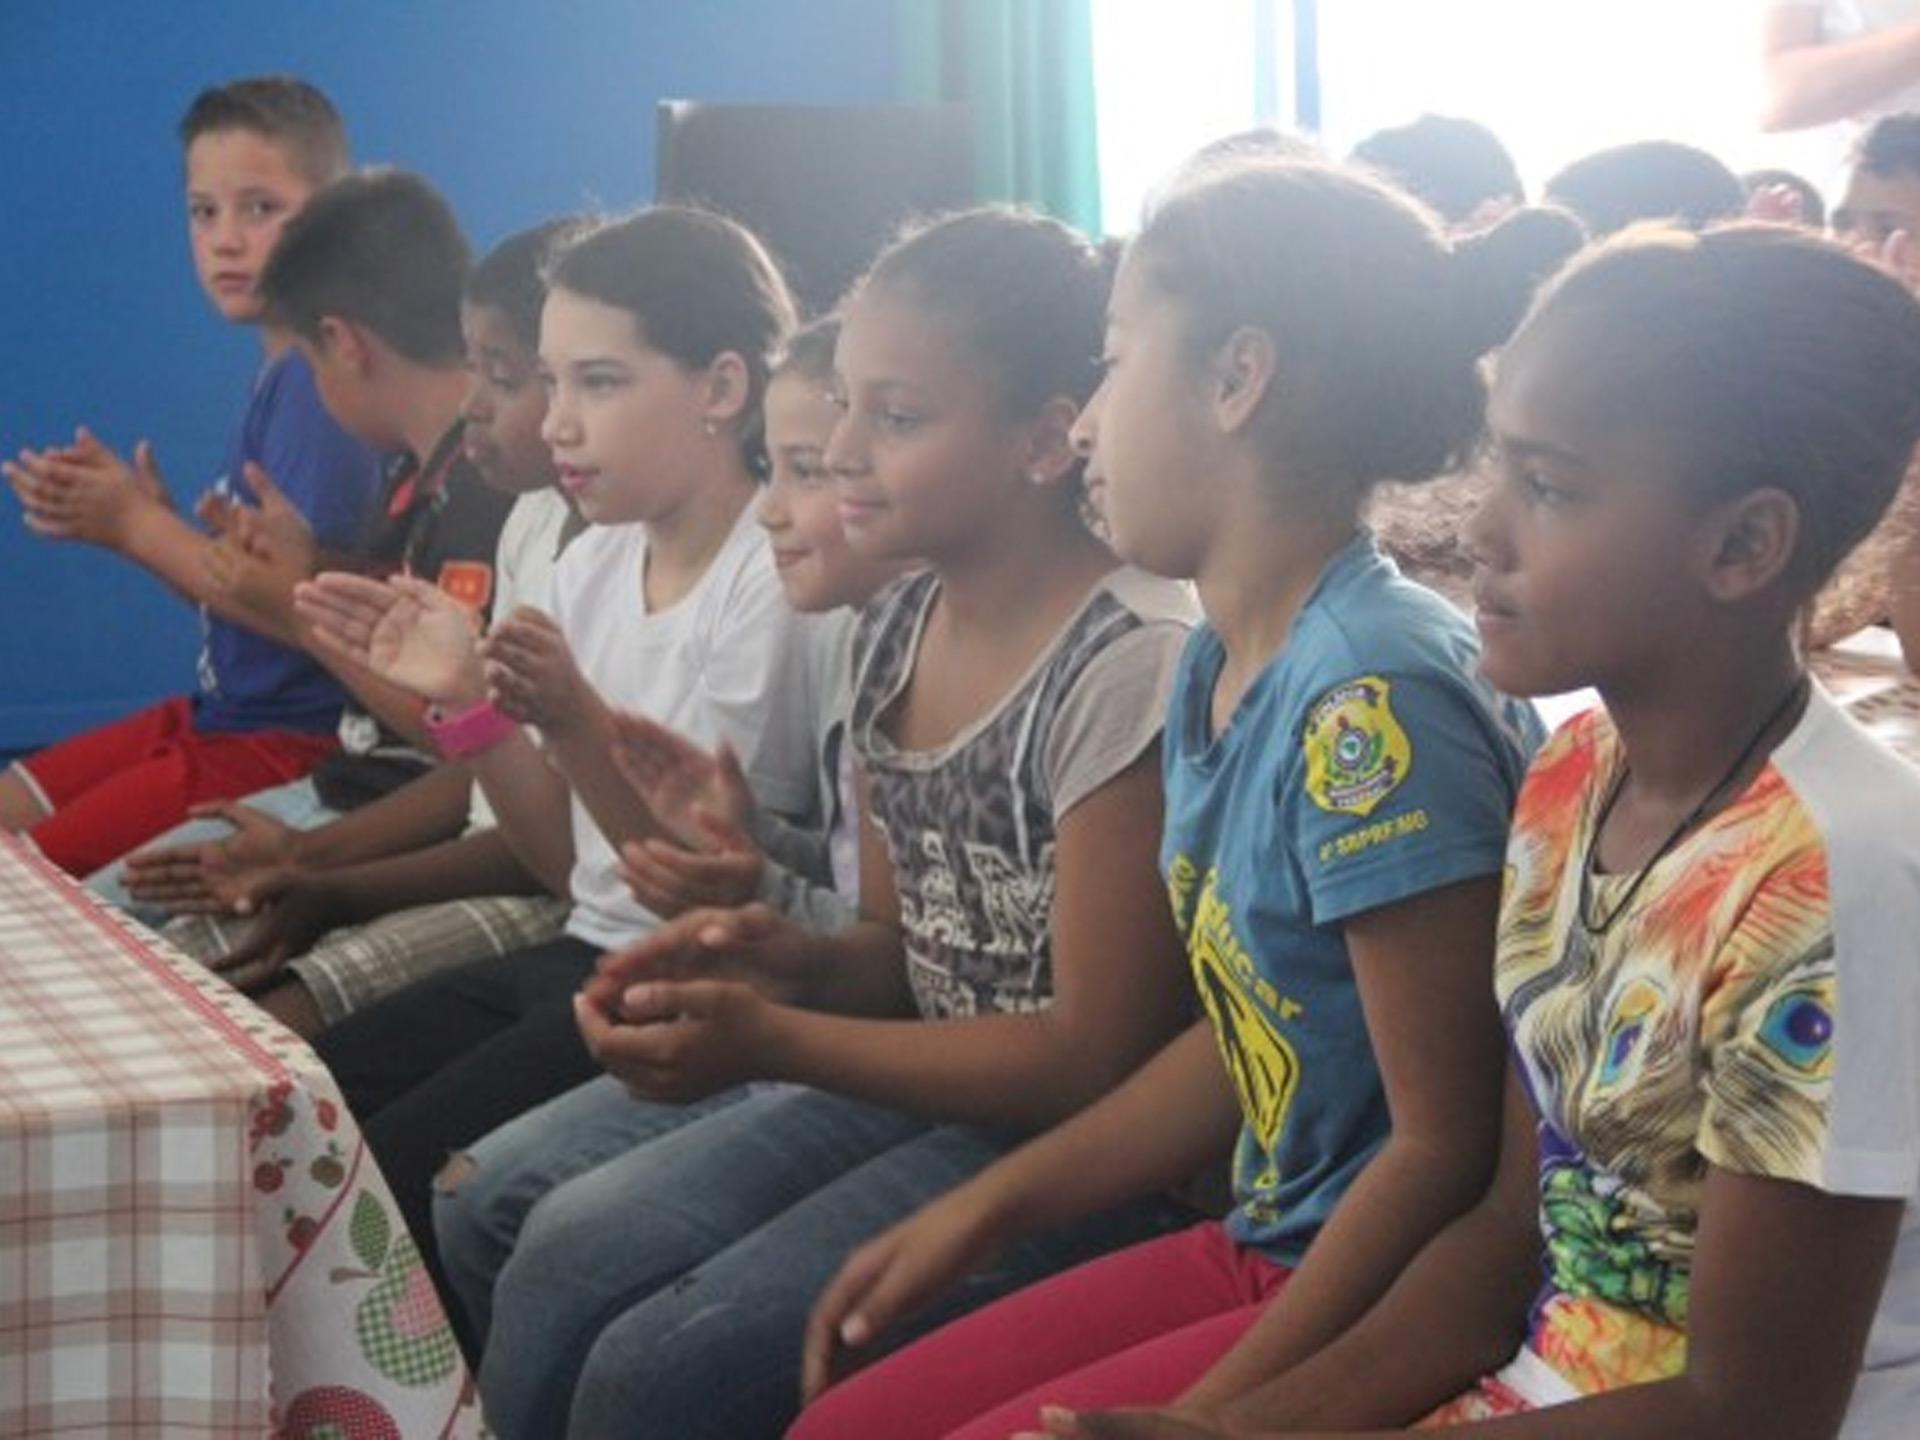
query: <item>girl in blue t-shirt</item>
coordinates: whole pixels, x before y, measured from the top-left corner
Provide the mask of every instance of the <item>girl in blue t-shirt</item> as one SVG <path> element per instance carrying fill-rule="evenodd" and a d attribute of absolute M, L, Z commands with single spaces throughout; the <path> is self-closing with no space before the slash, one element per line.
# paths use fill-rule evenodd
<path fill-rule="evenodd" d="M 1452 253 L 1426 214 L 1376 181 L 1317 164 L 1246 160 L 1186 180 L 1158 206 L 1123 260 L 1109 310 L 1103 384 L 1077 423 L 1093 507 L 1117 551 L 1151 571 L 1193 579 L 1207 620 L 1185 648 L 1166 730 L 1162 869 L 1205 1015 L 1124 1086 L 855 1253 L 819 1301 L 809 1332 L 807 1381 L 816 1399 L 794 1435 L 994 1436 L 1036 1424 L 1040 1405 L 1167 1404 L 1211 1418 L 1371 1307 L 1420 1247 L 1480 1193 L 1496 1159 L 1502 1047 L 1491 982 L 1494 924 L 1508 817 L 1538 722 L 1475 679 L 1472 628 L 1446 602 L 1401 577 L 1358 520 L 1375 482 L 1429 478 L 1458 465 L 1479 435 L 1484 395 L 1477 357 L 1501 337 L 1487 269 Z M 1233 1206 L 1226 1218 L 1089 1263 L 981 1311 L 822 1394 L 829 1372 L 1019 1234 L 1193 1175 L 1232 1145 Z"/>

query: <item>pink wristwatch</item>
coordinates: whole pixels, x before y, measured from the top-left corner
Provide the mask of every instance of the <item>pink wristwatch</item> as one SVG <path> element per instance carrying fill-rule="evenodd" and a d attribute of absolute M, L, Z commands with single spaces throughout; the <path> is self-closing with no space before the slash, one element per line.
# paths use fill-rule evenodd
<path fill-rule="evenodd" d="M 478 754 L 500 743 L 515 731 L 517 723 L 505 714 L 490 700 L 484 700 L 450 714 L 437 705 L 429 706 L 423 717 L 426 730 L 443 756 L 457 758 Z"/>

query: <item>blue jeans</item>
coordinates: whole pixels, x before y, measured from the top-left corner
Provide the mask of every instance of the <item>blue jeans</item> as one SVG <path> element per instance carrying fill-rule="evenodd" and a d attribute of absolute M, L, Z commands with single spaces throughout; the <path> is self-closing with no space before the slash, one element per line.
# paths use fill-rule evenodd
<path fill-rule="evenodd" d="M 491 1329 L 494 1287 L 534 1206 L 565 1182 L 751 1093 L 747 1088 L 733 1089 L 688 1106 L 656 1105 L 633 1098 L 618 1080 L 602 1075 L 499 1126 L 462 1152 L 469 1164 L 458 1181 L 436 1185 L 432 1199 L 434 1240 L 447 1282 L 457 1298 L 475 1343 L 484 1344 Z"/>
<path fill-rule="evenodd" d="M 743 1440 L 778 1436 L 797 1413 L 800 1352 L 805 1320 L 817 1295 L 854 1247 L 991 1163 L 1014 1139 L 959 1126 L 938 1125 L 876 1105 L 794 1086 L 738 1091 L 676 1124 L 662 1115 L 632 1122 L 637 1130 L 665 1127 L 618 1156 L 575 1170 L 559 1127 L 520 1126 L 521 1164 L 563 1181 L 532 1203 L 494 1287 L 479 1380 L 489 1422 L 505 1440 L 556 1436 Z M 1078 1261 L 1192 1220 L 1182 1207 L 1155 1199 L 1019 1244 L 895 1338 L 903 1338 Z M 502 1130 L 475 1151 L 476 1169 L 495 1195 L 516 1189 L 504 1156 L 489 1147 Z M 451 1224 L 441 1243 L 449 1266 L 459 1245 Z M 603 1154 L 611 1133 L 603 1130 L 580 1143 Z"/>

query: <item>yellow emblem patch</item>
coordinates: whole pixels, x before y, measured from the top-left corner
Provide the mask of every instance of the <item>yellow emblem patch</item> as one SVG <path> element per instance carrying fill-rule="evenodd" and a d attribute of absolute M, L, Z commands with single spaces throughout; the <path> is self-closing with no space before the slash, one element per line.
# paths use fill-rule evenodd
<path fill-rule="evenodd" d="M 1302 737 L 1308 794 L 1325 811 L 1367 816 L 1404 781 L 1412 766 L 1411 742 L 1393 714 L 1390 702 L 1390 683 L 1379 677 L 1363 676 L 1335 687 L 1322 695 L 1309 712 Z"/>

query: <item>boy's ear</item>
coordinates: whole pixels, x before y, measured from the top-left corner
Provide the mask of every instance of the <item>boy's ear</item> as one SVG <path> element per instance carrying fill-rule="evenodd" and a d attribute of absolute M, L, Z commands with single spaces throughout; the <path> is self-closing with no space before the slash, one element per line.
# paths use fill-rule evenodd
<path fill-rule="evenodd" d="M 723 351 L 709 364 L 704 373 L 705 388 L 702 397 L 703 420 L 716 427 L 730 426 L 739 419 L 748 406 L 751 388 L 750 374 L 745 359 L 734 351 Z"/>
<path fill-rule="evenodd" d="M 1278 372 L 1278 355 L 1271 334 L 1254 327 L 1242 326 L 1234 331 L 1215 353 L 1210 364 L 1210 399 L 1217 424 L 1228 434 L 1245 429 L 1273 386 Z"/>
<path fill-rule="evenodd" d="M 1789 570 L 1799 542 L 1800 507 L 1792 495 L 1776 487 L 1762 487 L 1735 497 L 1709 512 L 1703 533 L 1704 577 L 1710 594 L 1721 601 L 1743 601 L 1775 583 Z"/>
<path fill-rule="evenodd" d="M 369 367 L 372 357 L 370 335 L 354 322 L 339 316 L 326 315 L 319 318 L 317 348 L 329 360 L 363 374 Z"/>
<path fill-rule="evenodd" d="M 1056 396 L 1048 401 L 1027 428 L 1025 446 L 1021 469 L 1033 484 L 1050 484 L 1071 473 L 1081 458 L 1072 441 L 1072 430 L 1080 408 L 1067 396 Z"/>

